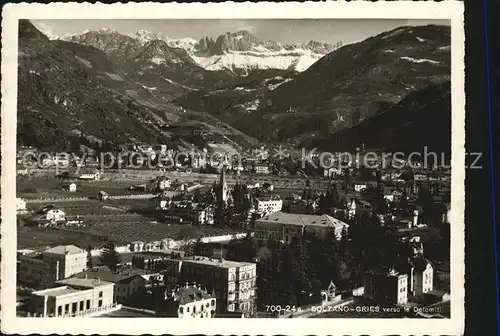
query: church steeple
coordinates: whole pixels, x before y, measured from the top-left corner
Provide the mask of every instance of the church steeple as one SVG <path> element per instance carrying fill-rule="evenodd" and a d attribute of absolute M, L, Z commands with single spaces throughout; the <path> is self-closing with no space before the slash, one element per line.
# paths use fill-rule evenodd
<path fill-rule="evenodd" d="M 222 169 L 219 183 L 218 190 L 219 188 L 219 193 L 220 201 L 224 203 L 227 201 L 228 191 L 228 189 L 226 181 L 225 170 L 226 166 L 224 165 Z"/>

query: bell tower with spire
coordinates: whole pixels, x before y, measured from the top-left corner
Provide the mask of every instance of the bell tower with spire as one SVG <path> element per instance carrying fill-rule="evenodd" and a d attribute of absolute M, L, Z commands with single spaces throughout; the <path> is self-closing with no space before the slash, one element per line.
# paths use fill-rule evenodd
<path fill-rule="evenodd" d="M 220 203 L 225 204 L 227 201 L 228 192 L 228 188 L 226 180 L 225 171 L 226 166 L 223 166 L 221 173 L 220 179 L 218 187 L 219 195 L 219 202 L 222 202 Z"/>

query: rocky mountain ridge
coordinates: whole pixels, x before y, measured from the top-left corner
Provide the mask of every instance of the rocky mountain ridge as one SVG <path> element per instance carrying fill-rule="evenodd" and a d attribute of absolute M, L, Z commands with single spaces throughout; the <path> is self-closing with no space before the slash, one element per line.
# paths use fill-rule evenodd
<path fill-rule="evenodd" d="M 57 39 L 88 45 L 95 47 L 118 60 L 126 60 L 137 56 L 143 47 L 152 41 L 157 40 L 164 41 L 170 48 L 179 48 L 185 50 L 199 66 L 212 71 L 229 70 L 243 75 L 254 69 L 290 69 L 298 71 L 303 71 L 316 61 L 327 53 L 339 47 L 341 44 L 333 45 L 314 41 L 310 41 L 300 44 L 284 45 L 274 41 L 261 41 L 249 32 L 244 30 L 233 33 L 228 32 L 220 35 L 215 39 L 208 37 L 203 37 L 197 41 L 191 38 L 173 39 L 162 34 L 141 30 L 136 33 L 127 35 L 108 29 L 102 29 L 94 31 L 85 31 L 81 33 L 61 36 Z"/>

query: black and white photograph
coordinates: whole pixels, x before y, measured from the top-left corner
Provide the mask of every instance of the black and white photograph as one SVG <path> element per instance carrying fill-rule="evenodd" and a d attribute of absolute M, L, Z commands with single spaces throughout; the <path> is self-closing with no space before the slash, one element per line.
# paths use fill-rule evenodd
<path fill-rule="evenodd" d="M 9 83 L 2 81 L 2 260 L 13 256 L 8 269 L 2 261 L 2 285 L 11 288 L 8 305 L 2 290 L 2 319 L 9 319 L 12 331 L 38 323 L 55 328 L 76 317 L 95 318 L 87 329 L 106 324 L 113 333 L 152 333 L 147 325 L 158 325 L 166 333 L 187 329 L 208 332 L 200 321 L 182 322 L 184 318 L 226 319 L 215 331 L 245 323 L 244 333 L 259 327 L 247 319 L 266 318 L 289 331 L 312 330 L 331 332 L 330 322 L 348 321 L 334 326 L 345 333 L 372 325 L 401 334 L 436 323 L 431 332 L 460 332 L 463 319 L 464 152 L 463 5 L 453 2 L 412 4 L 414 12 L 393 2 L 384 4 L 343 3 L 337 17 L 325 16 L 328 5 L 333 11 L 336 3 L 296 4 L 299 15 L 272 17 L 288 4 L 269 4 L 269 18 L 254 4 L 176 4 L 176 14 L 147 4 L 125 5 L 105 5 L 59 5 L 53 9 L 23 4 L 24 13 L 11 6 L 12 19 L 2 22 L 16 37 L 2 40 L 2 78 L 9 69 Z M 395 11 L 392 19 L 379 13 L 389 6 Z M 149 318 L 143 328 L 128 318 Z M 278 334 L 279 327 L 270 327 L 259 334 Z M 119 330 L 122 320 L 134 329 Z M 289 322 L 278 322 L 281 318 L 303 319 Z M 361 17 L 352 18 L 352 9 L 357 9 Z M 144 18 L 132 14 L 141 7 Z M 5 46 L 11 39 L 13 52 Z M 8 98 L 3 93 L 14 86 Z M 176 329 L 167 329 L 175 321 Z"/>

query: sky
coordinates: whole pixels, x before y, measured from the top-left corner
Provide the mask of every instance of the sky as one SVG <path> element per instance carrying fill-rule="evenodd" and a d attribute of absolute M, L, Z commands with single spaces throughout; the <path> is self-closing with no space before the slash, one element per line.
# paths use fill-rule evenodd
<path fill-rule="evenodd" d="M 425 25 L 429 24 L 450 25 L 450 20 L 412 20 L 390 19 L 242 19 L 238 20 L 198 19 L 171 19 L 167 20 L 153 19 L 141 20 L 135 19 L 117 20 L 77 20 L 59 20 L 32 20 L 33 24 L 48 36 L 59 36 L 81 32 L 88 29 L 93 30 L 104 28 L 115 30 L 123 34 L 130 34 L 142 30 L 163 34 L 171 38 L 181 38 L 190 37 L 197 40 L 205 36 L 214 38 L 226 32 L 235 32 L 241 30 L 247 30 L 261 40 L 270 40 L 286 44 L 300 43 L 312 40 L 329 43 L 334 43 L 341 41 L 345 44 L 351 42 L 355 42 L 404 25 Z"/>

